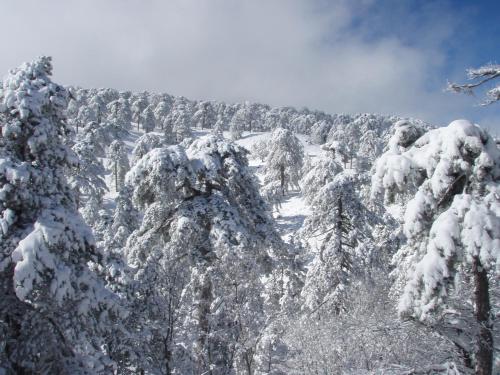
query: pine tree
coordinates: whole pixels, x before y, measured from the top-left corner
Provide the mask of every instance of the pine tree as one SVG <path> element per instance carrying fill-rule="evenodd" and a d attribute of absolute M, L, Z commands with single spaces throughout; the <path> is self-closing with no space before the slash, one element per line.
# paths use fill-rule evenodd
<path fill-rule="evenodd" d="M 274 130 L 268 143 L 269 151 L 265 162 L 264 179 L 264 194 L 271 201 L 280 201 L 288 190 L 289 186 L 299 187 L 299 182 L 301 175 L 304 154 L 303 153 L 303 148 L 299 140 L 295 137 L 291 131 L 282 128 L 278 128 Z"/>
<path fill-rule="evenodd" d="M 199 102 L 195 108 L 195 112 L 193 116 L 193 123 L 201 129 L 209 129 L 213 127 L 216 121 L 216 116 L 212 104 L 209 102 Z"/>
<path fill-rule="evenodd" d="M 172 124 L 172 132 L 174 136 L 176 142 L 179 143 L 188 138 L 192 136 L 190 126 L 191 120 L 188 109 L 184 105 L 180 105 L 175 107 L 173 111 L 168 116 L 171 117 L 170 121 Z"/>
<path fill-rule="evenodd" d="M 152 106 L 147 106 L 144 110 L 141 115 L 142 119 L 141 124 L 142 122 L 142 127 L 145 133 L 148 133 L 154 130 L 156 125 L 155 122 L 155 117 L 153 111 Z"/>
<path fill-rule="evenodd" d="M 133 120 L 135 120 L 137 124 L 137 130 L 139 130 L 141 125 L 142 119 L 142 114 L 144 110 L 148 105 L 147 97 L 146 93 L 139 93 L 132 98 L 131 103 L 132 116 Z"/>
<path fill-rule="evenodd" d="M 87 138 L 78 141 L 73 145 L 72 149 L 78 159 L 75 165 L 72 165 L 68 173 L 68 180 L 69 184 L 76 193 L 75 195 L 77 203 L 77 207 L 84 205 L 88 197 L 92 196 L 96 197 L 100 200 L 107 190 L 104 180 L 105 171 L 101 161 L 97 158 L 94 146 Z"/>
<path fill-rule="evenodd" d="M 102 336 L 111 315 L 115 310 L 111 293 L 106 290 L 102 281 L 89 269 L 89 264 L 99 262 L 99 255 L 96 251 L 91 232 L 76 211 L 75 197 L 64 176 L 64 167 L 69 167 L 71 151 L 64 145 L 62 138 L 66 131 L 63 114 L 68 102 L 68 93 L 62 86 L 52 83 L 49 77 L 52 71 L 51 58 L 41 57 L 14 70 L 6 77 L 0 90 L 0 119 L 2 134 L 0 141 L 1 230 L 0 251 L 0 283 L 2 290 L 0 304 L 0 348 L 0 363 L 3 368 L 12 373 L 109 373 L 111 364 L 102 350 Z"/>
<path fill-rule="evenodd" d="M 135 165 L 140 159 L 150 151 L 155 148 L 159 148 L 159 147 L 163 146 L 164 141 L 162 136 L 157 134 L 147 133 L 138 138 L 132 151 L 132 155 L 131 166 Z"/>
<path fill-rule="evenodd" d="M 160 124 L 160 129 L 163 130 L 164 128 L 165 120 L 168 115 L 170 111 L 170 107 L 166 101 L 162 99 L 157 105 L 154 110 L 155 119 L 157 124 Z"/>
<path fill-rule="evenodd" d="M 332 182 L 335 176 L 342 171 L 342 168 L 334 159 L 330 152 L 327 154 L 320 154 L 317 159 L 311 160 L 307 160 L 304 164 L 304 173 L 302 179 L 300 180 L 300 184 L 303 195 L 307 202 L 310 203 L 315 199 L 320 189 L 329 183 Z"/>
<path fill-rule="evenodd" d="M 396 282 L 395 287 L 401 294 L 399 309 L 401 316 L 410 317 L 431 325 L 434 329 L 451 340 L 461 352 L 466 367 L 474 367 L 476 374 L 492 374 L 493 348 L 491 298 L 492 292 L 490 282 L 497 273 L 498 265 L 498 245 L 500 241 L 500 152 L 492 138 L 482 129 L 465 120 L 456 120 L 447 127 L 429 131 L 416 140 L 418 133 L 411 128 L 403 127 L 390 142 L 391 148 L 377 161 L 373 184 L 374 197 L 384 195 L 391 199 L 399 192 L 408 191 L 405 205 L 404 232 L 408 240 L 406 245 L 402 246 L 394 257 Z"/>
<path fill-rule="evenodd" d="M 307 274 L 303 295 L 306 305 L 310 310 L 315 312 L 322 307 L 332 310 L 337 314 L 345 310 L 345 304 L 347 300 L 346 292 L 349 284 L 356 278 L 360 279 L 365 272 L 369 272 L 364 261 L 370 258 L 370 254 L 373 250 L 373 241 L 371 234 L 377 218 L 364 206 L 355 188 L 358 182 L 355 174 L 351 171 L 346 171 L 336 175 L 331 182 L 321 188 L 311 203 L 313 214 L 306 219 L 302 233 L 306 239 L 313 238 L 319 241 L 319 252 L 312 261 Z"/>
<path fill-rule="evenodd" d="M 111 143 L 107 152 L 108 163 L 108 167 L 111 171 L 112 175 L 113 183 L 115 191 L 119 191 L 123 185 L 125 178 L 126 174 L 130 168 L 128 158 L 126 147 L 124 143 L 120 140 L 116 140 Z"/>
<path fill-rule="evenodd" d="M 130 105 L 127 99 L 121 98 L 120 99 L 110 102 L 107 107 L 109 112 L 108 121 L 128 130 L 131 128 L 132 118 L 132 113 L 130 109 Z"/>
<path fill-rule="evenodd" d="M 247 108 L 243 107 L 236 112 L 232 118 L 230 123 L 229 128 L 231 139 L 236 140 L 242 137 L 243 133 L 249 126 L 248 124 L 249 120 Z"/>
<path fill-rule="evenodd" d="M 155 329 L 148 345 L 158 353 L 159 362 L 149 364 L 163 369 L 166 374 L 173 371 L 203 373 L 214 366 L 219 369 L 214 373 L 223 373 L 233 367 L 237 358 L 252 358 L 257 344 L 255 334 L 265 322 L 265 316 L 256 315 L 256 311 L 262 311 L 262 275 L 271 265 L 269 250 L 281 243 L 273 228 L 265 204 L 259 196 L 256 183 L 248 167 L 244 150 L 213 136 L 192 142 L 186 154 L 181 146 L 153 149 L 136 164 L 127 177 L 127 181 L 134 190 L 134 202 L 146 210 L 141 228 L 132 234 L 127 246 L 127 254 L 134 268 L 133 278 L 138 282 L 138 297 L 144 301 L 140 305 L 163 306 L 159 309 L 146 311 L 147 317 L 144 321 L 153 321 Z M 181 347 L 189 351 L 187 357 L 178 351 Z"/>
<path fill-rule="evenodd" d="M 223 133 L 225 128 L 224 123 L 224 122 L 221 115 L 218 115 L 215 123 L 212 128 L 212 132 L 215 136 L 222 137 L 223 137 Z"/>

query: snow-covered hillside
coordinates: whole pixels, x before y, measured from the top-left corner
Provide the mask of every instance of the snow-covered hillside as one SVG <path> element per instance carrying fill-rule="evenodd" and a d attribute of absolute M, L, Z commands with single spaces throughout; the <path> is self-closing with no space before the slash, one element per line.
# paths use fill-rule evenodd
<path fill-rule="evenodd" d="M 419 120 L 369 114 L 341 115 L 248 103 L 199 102 L 163 94 L 119 92 L 111 89 L 67 89 L 51 82 L 51 58 L 43 57 L 10 72 L 0 86 L 0 374 L 251 374 L 467 374 L 478 369 L 492 370 L 475 373 L 491 375 L 498 367 L 497 327 L 500 230 L 500 150 L 487 131 L 463 119 L 442 128 L 433 128 Z"/>

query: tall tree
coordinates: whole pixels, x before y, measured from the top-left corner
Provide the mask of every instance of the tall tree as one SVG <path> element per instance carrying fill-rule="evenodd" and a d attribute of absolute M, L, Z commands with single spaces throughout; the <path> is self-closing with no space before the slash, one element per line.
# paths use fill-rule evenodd
<path fill-rule="evenodd" d="M 148 133 L 154 130 L 156 125 L 156 120 L 154 114 L 153 109 L 151 105 L 148 105 L 144 110 L 141 115 L 142 119 L 142 127 L 145 133 Z"/>
<path fill-rule="evenodd" d="M 70 165 L 71 152 L 64 144 L 62 138 L 67 130 L 63 114 L 68 102 L 67 90 L 49 80 L 52 70 L 51 58 L 42 57 L 32 62 L 23 64 L 6 76 L 0 89 L 0 120 L 2 135 L 0 139 L 0 228 L 0 285 L 2 297 L 0 301 L 0 364 L 9 373 L 109 373 L 111 364 L 102 350 L 102 335 L 115 309 L 111 293 L 106 290 L 102 281 L 88 266 L 99 262 L 99 254 L 96 250 L 91 232 L 76 211 L 75 197 L 64 176 L 65 167 Z"/>
<path fill-rule="evenodd" d="M 127 130 L 131 128 L 132 118 L 132 113 L 130 109 L 130 105 L 127 99 L 124 98 L 120 98 L 111 102 L 107 105 L 108 113 L 109 113 L 108 117 L 108 121 L 117 125 Z"/>
<path fill-rule="evenodd" d="M 344 311 L 347 300 L 346 292 L 351 283 L 369 273 L 370 265 L 368 261 L 372 256 L 374 249 L 373 239 L 371 234 L 377 221 L 376 217 L 363 204 L 356 190 L 357 176 L 353 171 L 345 171 L 336 175 L 331 182 L 322 187 L 311 202 L 313 214 L 307 218 L 301 234 L 307 239 L 312 238 L 316 239 L 319 245 L 319 252 L 312 261 L 308 271 L 304 288 L 302 292 L 305 301 L 306 307 L 315 312 L 322 307 L 333 311 L 337 314 Z"/>
<path fill-rule="evenodd" d="M 138 129 L 139 131 L 142 120 L 142 114 L 145 108 L 148 106 L 147 93 L 140 93 L 135 95 L 131 101 L 132 118 L 136 121 L 137 125 L 137 131 Z"/>
<path fill-rule="evenodd" d="M 131 162 L 132 166 L 136 164 L 141 158 L 154 148 L 158 148 L 163 146 L 164 140 L 162 136 L 157 134 L 151 133 L 147 133 L 138 138 L 132 151 L 132 158 Z"/>
<path fill-rule="evenodd" d="M 236 140 L 242 137 L 244 131 L 248 128 L 248 124 L 249 120 L 248 111 L 246 107 L 242 107 L 233 116 L 229 125 L 229 129 L 231 137 L 231 139 Z"/>
<path fill-rule="evenodd" d="M 264 192 L 271 192 L 274 197 L 279 200 L 283 197 L 290 186 L 299 187 L 299 181 L 301 176 L 304 153 L 303 152 L 303 147 L 298 138 L 288 129 L 278 128 L 274 130 L 268 143 L 269 151 L 265 162 L 264 177 Z"/>
<path fill-rule="evenodd" d="M 391 191 L 387 196 L 392 196 L 408 187 L 414 195 L 407 203 L 404 218 L 404 231 L 408 241 L 395 256 L 397 286 L 402 291 L 398 310 L 402 316 L 414 318 L 431 325 L 441 333 L 448 336 L 462 353 L 466 367 L 475 367 L 475 374 L 488 375 L 492 374 L 493 345 L 490 277 L 497 276 L 500 238 L 500 152 L 492 138 L 481 128 L 465 120 L 456 120 L 447 127 L 431 130 L 415 141 L 408 144 L 403 148 L 389 150 L 377 161 L 373 189 L 375 196 Z M 473 337 L 474 345 L 470 344 L 468 337 Z M 464 295 L 470 295 L 471 307 L 468 300 Z"/>
<path fill-rule="evenodd" d="M 321 188 L 333 181 L 335 175 L 341 172 L 342 168 L 335 160 L 333 156 L 329 151 L 328 154 L 320 154 L 317 159 L 307 159 L 303 169 L 304 171 L 302 179 L 300 180 L 300 184 L 304 197 L 308 203 L 311 203 L 316 197 Z"/>
<path fill-rule="evenodd" d="M 156 124 L 160 124 L 160 128 L 163 130 L 164 123 L 167 116 L 171 109 L 167 101 L 163 100 L 157 104 L 157 105 L 154 110 L 155 120 L 156 118 Z"/>
<path fill-rule="evenodd" d="M 161 368 L 162 374 L 174 371 L 219 374 L 226 373 L 238 363 L 252 363 L 256 345 L 256 334 L 264 322 L 264 317 L 255 313 L 262 310 L 262 276 L 271 266 L 270 250 L 282 243 L 274 230 L 265 204 L 259 195 L 255 180 L 248 167 L 244 150 L 215 137 L 208 137 L 194 142 L 185 153 L 181 146 L 153 149 L 134 166 L 127 179 L 134 192 L 134 201 L 146 210 L 141 228 L 133 234 L 127 246 L 128 256 L 134 266 L 134 279 L 139 282 L 139 298 L 147 300 L 146 306 L 162 306 L 146 312 L 157 328 L 151 342 L 152 350 L 158 350 L 159 363 L 149 365 Z"/>
<path fill-rule="evenodd" d="M 208 129 L 213 128 L 216 121 L 216 115 L 211 102 L 199 102 L 195 108 L 195 112 L 193 116 L 193 123 L 201 129 Z"/>
<path fill-rule="evenodd" d="M 129 171 L 130 167 L 127 154 L 126 145 L 120 140 L 114 140 L 110 145 L 107 152 L 107 167 L 111 170 L 114 188 L 118 192 L 124 184 L 125 178 L 126 173 Z"/>

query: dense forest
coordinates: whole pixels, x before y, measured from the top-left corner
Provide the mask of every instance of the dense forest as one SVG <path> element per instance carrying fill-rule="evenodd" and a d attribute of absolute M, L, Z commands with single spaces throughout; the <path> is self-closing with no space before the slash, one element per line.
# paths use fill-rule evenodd
<path fill-rule="evenodd" d="M 197 101 L 167 94 L 67 87 L 52 82 L 52 59 L 44 56 L 10 71 L 0 85 L 0 374 L 274 374 L 494 374 L 500 371 L 498 316 L 500 297 L 498 273 L 500 250 L 500 151 L 496 140 L 478 125 L 459 119 L 442 128 L 416 119 L 374 114 L 330 114 L 305 108 L 273 107 L 264 104 Z"/>

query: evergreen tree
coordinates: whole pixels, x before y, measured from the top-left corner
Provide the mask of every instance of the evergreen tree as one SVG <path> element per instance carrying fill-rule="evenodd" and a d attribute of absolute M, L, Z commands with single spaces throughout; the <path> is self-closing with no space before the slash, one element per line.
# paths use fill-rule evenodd
<path fill-rule="evenodd" d="M 120 99 L 110 102 L 107 107 L 109 115 L 108 116 L 108 121 L 121 127 L 128 130 L 131 128 L 132 118 L 132 113 L 130 109 L 130 105 L 127 99 L 121 98 Z"/>
<path fill-rule="evenodd" d="M 169 115 L 169 121 L 172 125 L 172 131 L 175 141 L 179 143 L 188 138 L 192 136 L 190 127 L 191 121 L 188 109 L 184 105 L 180 105 L 175 107 Z"/>
<path fill-rule="evenodd" d="M 195 108 L 195 112 L 193 116 L 193 124 L 197 126 L 201 129 L 208 129 L 213 128 L 216 121 L 216 115 L 213 108 L 212 104 L 209 102 L 199 102 Z"/>
<path fill-rule="evenodd" d="M 402 317 L 411 317 L 428 324 L 451 340 L 461 352 L 465 367 L 474 367 L 476 374 L 492 374 L 493 348 L 491 297 L 491 281 L 497 274 L 500 237 L 500 152 L 492 138 L 482 129 L 465 120 L 456 120 L 447 127 L 432 130 L 415 140 L 417 132 L 406 132 L 406 138 L 397 133 L 388 151 L 377 161 L 373 184 L 373 195 L 392 197 L 405 189 L 409 191 L 404 218 L 404 232 L 408 240 L 394 257 L 396 282 L 395 289 L 401 292 L 399 311 Z"/>
<path fill-rule="evenodd" d="M 215 136 L 222 137 L 223 137 L 223 133 L 225 128 L 224 123 L 224 122 L 221 115 L 218 115 L 215 123 L 212 128 L 212 132 Z"/>
<path fill-rule="evenodd" d="M 282 128 L 278 128 L 274 130 L 268 143 L 269 151 L 265 162 L 264 179 L 264 195 L 268 197 L 271 201 L 280 201 L 290 186 L 299 187 L 299 182 L 301 175 L 304 154 L 303 153 L 303 148 L 299 140 L 295 137 L 291 131 Z"/>
<path fill-rule="evenodd" d="M 249 127 L 248 123 L 249 121 L 248 110 L 244 107 L 236 112 L 232 118 L 230 123 L 229 128 L 231 139 L 236 140 L 241 138 L 244 131 Z"/>
<path fill-rule="evenodd" d="M 131 162 L 132 166 L 136 164 L 141 158 L 154 148 L 158 148 L 163 146 L 163 137 L 157 134 L 147 133 L 138 138 L 132 151 L 132 158 Z"/>
<path fill-rule="evenodd" d="M 111 169 L 114 188 L 115 188 L 115 191 L 119 191 L 123 185 L 125 178 L 126 174 L 130 168 L 128 158 L 126 147 L 124 143 L 120 140 L 116 140 L 111 143 L 107 152 L 108 164 L 108 168 Z"/>
<path fill-rule="evenodd" d="M 346 293 L 349 284 L 356 278 L 361 279 L 364 273 L 368 274 L 370 265 L 366 263 L 374 249 L 371 234 L 377 218 L 363 205 L 359 196 L 355 189 L 357 181 L 356 176 L 352 171 L 346 171 L 336 175 L 331 182 L 321 188 L 312 202 L 312 215 L 306 219 L 302 233 L 307 238 L 314 238 L 319 241 L 319 252 L 312 261 L 307 274 L 303 295 L 307 307 L 312 311 L 317 311 L 321 306 L 339 313 L 344 311 L 347 298 Z"/>
<path fill-rule="evenodd" d="M 142 117 L 142 127 L 145 133 L 148 133 L 154 130 L 156 125 L 155 122 L 155 118 L 152 107 L 150 106 L 149 106 L 145 108 L 141 115 Z"/>
<path fill-rule="evenodd" d="M 181 146 L 154 149 L 144 156 L 134 167 L 127 178 L 134 191 L 134 201 L 146 210 L 141 228 L 133 234 L 127 246 L 128 256 L 134 266 L 134 280 L 140 281 L 139 298 L 145 299 L 141 306 L 162 306 L 161 309 L 146 310 L 147 320 L 157 322 L 155 331 L 148 344 L 162 361 L 148 364 L 157 367 L 166 374 L 173 371 L 202 373 L 211 369 L 216 373 L 225 373 L 246 358 L 251 362 L 257 345 L 255 334 L 265 322 L 264 316 L 255 315 L 257 311 L 262 311 L 262 299 L 258 290 L 262 288 L 262 275 L 271 264 L 269 250 L 281 243 L 273 229 L 265 204 L 259 196 L 256 183 L 248 168 L 244 150 L 213 137 L 192 142 L 186 154 Z"/>
<path fill-rule="evenodd" d="M 70 165 L 70 151 L 61 140 L 67 129 L 63 114 L 68 102 L 67 90 L 49 80 L 52 70 L 51 58 L 42 57 L 11 71 L 5 79 L 0 90 L 0 119 L 2 134 L 0 141 L 1 230 L 0 251 L 0 283 L 2 297 L 0 301 L 0 365 L 9 373 L 109 373 L 111 364 L 102 349 L 102 336 L 115 309 L 112 294 L 105 289 L 102 281 L 88 266 L 99 261 L 91 232 L 76 211 L 75 197 L 64 176 L 64 168 Z"/>
<path fill-rule="evenodd" d="M 335 176 L 342 171 L 342 167 L 337 163 L 330 153 L 330 155 L 321 154 L 317 159 L 311 160 L 307 160 L 303 167 L 304 172 L 300 184 L 305 200 L 310 204 L 316 197 L 321 188 L 333 181 Z"/>
<path fill-rule="evenodd" d="M 99 218 L 99 210 L 102 203 L 102 199 L 106 191 L 108 190 L 104 180 L 105 170 L 101 162 L 96 156 L 95 149 L 88 139 L 84 138 L 73 145 L 72 149 L 75 153 L 78 159 L 77 163 L 68 170 L 68 180 L 70 187 L 74 190 L 77 206 L 86 222 L 93 227 Z"/>
<path fill-rule="evenodd" d="M 146 93 L 139 93 L 132 98 L 131 103 L 132 116 L 133 120 L 135 120 L 137 124 L 137 130 L 139 130 L 141 125 L 142 119 L 142 115 L 144 110 L 148 105 L 147 97 Z"/>
<path fill-rule="evenodd" d="M 166 101 L 162 99 L 157 105 L 154 110 L 155 120 L 156 118 L 156 124 L 160 124 L 160 129 L 164 129 L 165 120 L 168 115 L 170 111 L 170 107 Z"/>

